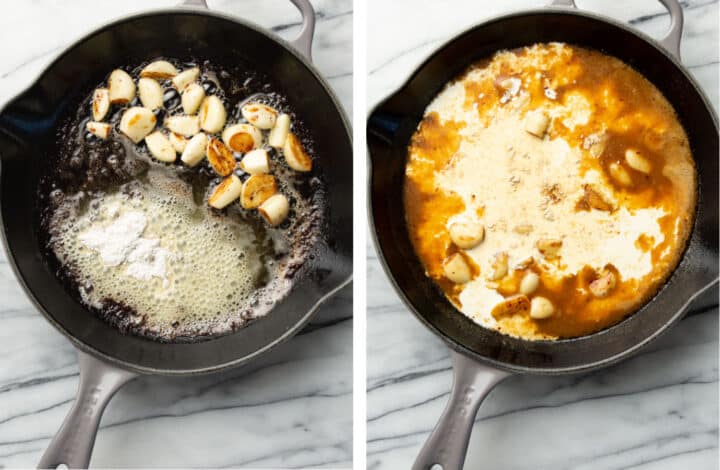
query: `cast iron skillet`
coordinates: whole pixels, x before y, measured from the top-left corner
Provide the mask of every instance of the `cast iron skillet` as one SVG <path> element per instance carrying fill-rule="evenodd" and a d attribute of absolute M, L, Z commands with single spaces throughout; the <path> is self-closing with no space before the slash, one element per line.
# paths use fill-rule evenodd
<path fill-rule="evenodd" d="M 204 8 L 177 8 L 130 16 L 96 30 L 66 49 L 25 92 L 10 102 L 0 114 L 0 213 L 3 237 L 9 259 L 23 287 L 43 315 L 77 347 L 80 367 L 80 385 L 77 399 L 61 429 L 40 461 L 41 468 L 65 464 L 71 467 L 87 467 L 100 417 L 109 399 L 120 386 L 140 374 L 190 375 L 217 371 L 244 364 L 294 335 L 310 320 L 320 304 L 350 281 L 352 269 L 352 190 L 352 149 L 348 123 L 337 99 L 311 63 L 310 54 L 315 21 L 314 10 L 308 0 L 291 0 L 302 13 L 302 31 L 291 44 L 245 21 L 208 11 L 204 0 L 187 2 Z M 317 167 L 324 176 L 327 192 L 327 223 L 319 242 L 312 249 L 312 257 L 301 269 L 296 286 L 268 315 L 231 335 L 192 344 L 164 344 L 129 335 L 124 335 L 84 309 L 67 292 L 42 261 L 34 224 L 34 200 L 40 171 L 54 140 L 58 118 L 80 101 L 79 91 L 99 82 L 115 67 L 163 56 L 183 58 L 193 55 L 219 63 L 246 62 L 271 78 L 281 87 L 296 111 L 309 125 L 317 146 Z"/>
<path fill-rule="evenodd" d="M 626 358 L 657 337 L 682 318 L 690 303 L 703 292 L 717 303 L 718 259 L 718 123 L 709 103 L 679 60 L 679 48 L 683 21 L 682 10 L 677 0 L 661 0 L 671 13 L 671 27 L 667 37 L 657 42 L 624 25 L 605 17 L 578 11 L 572 0 L 555 0 L 550 8 L 506 15 L 476 26 L 452 39 L 425 61 L 399 90 L 377 106 L 369 118 L 367 131 L 370 162 L 369 201 L 373 232 L 381 261 L 395 288 L 410 309 L 426 327 L 446 341 L 449 346 L 455 375 L 449 403 L 414 465 L 415 470 L 432 468 L 457 469 L 462 467 L 474 418 L 481 401 L 498 382 L 513 373 L 558 374 L 583 372 L 606 366 Z M 446 83 L 472 63 L 497 51 L 550 41 L 560 41 L 600 50 L 621 59 L 639 71 L 658 87 L 674 106 L 688 134 L 699 175 L 699 200 L 694 227 L 684 257 L 664 287 L 638 312 L 617 325 L 592 335 L 561 341 L 528 341 L 509 337 L 481 327 L 457 311 L 427 277 L 415 254 L 405 226 L 402 191 L 408 141 L 422 117 L 425 108 Z"/>

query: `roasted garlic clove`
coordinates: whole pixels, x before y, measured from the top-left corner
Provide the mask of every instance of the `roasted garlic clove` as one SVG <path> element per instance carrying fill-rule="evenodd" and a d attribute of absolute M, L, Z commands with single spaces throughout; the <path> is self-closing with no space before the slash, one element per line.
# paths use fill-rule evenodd
<path fill-rule="evenodd" d="M 258 208 L 259 212 L 266 221 L 272 226 L 276 226 L 283 222 L 287 218 L 289 211 L 289 203 L 287 198 L 282 194 L 274 194 L 263 202 Z"/>
<path fill-rule="evenodd" d="M 188 141 L 185 137 L 180 134 L 175 133 L 171 131 L 169 135 L 169 140 L 171 144 L 176 152 L 182 154 L 187 146 Z"/>
<path fill-rule="evenodd" d="M 472 249 L 484 240 L 485 232 L 483 224 L 475 220 L 460 220 L 452 223 L 448 228 L 449 235 L 452 242 L 461 249 Z"/>
<path fill-rule="evenodd" d="M 252 174 L 260 174 L 269 173 L 269 160 L 267 151 L 263 149 L 256 149 L 247 153 L 240 162 L 240 168 L 247 173 Z"/>
<path fill-rule="evenodd" d="M 488 274 L 488 279 L 494 281 L 498 280 L 506 276 L 508 272 L 508 254 L 505 252 L 499 252 L 494 255 L 490 265 L 490 271 Z"/>
<path fill-rule="evenodd" d="M 170 131 L 187 137 L 191 137 L 200 132 L 199 118 L 196 116 L 177 115 L 166 118 L 164 125 Z"/>
<path fill-rule="evenodd" d="M 551 301 L 544 297 L 537 296 L 532 299 L 530 309 L 530 317 L 538 320 L 542 319 L 546 319 L 552 316 L 555 312 L 555 308 Z"/>
<path fill-rule="evenodd" d="M 554 259 L 559 257 L 559 253 L 562 246 L 562 240 L 558 239 L 541 239 L 536 242 L 536 247 L 543 257 L 547 259 Z"/>
<path fill-rule="evenodd" d="M 236 164 L 233 154 L 219 139 L 214 138 L 210 138 L 207 147 L 206 153 L 208 160 L 215 172 L 222 176 L 226 176 L 234 171 Z"/>
<path fill-rule="evenodd" d="M 131 76 L 126 72 L 120 69 L 115 69 L 110 75 L 108 81 L 109 99 L 111 104 L 126 104 L 134 99 L 136 91 L 136 87 Z"/>
<path fill-rule="evenodd" d="M 611 176 L 614 181 L 623 186 L 632 186 L 632 179 L 628 171 L 619 164 L 615 162 L 609 164 L 608 168 Z"/>
<path fill-rule="evenodd" d="M 578 208 L 585 209 L 596 209 L 602 211 L 613 211 L 613 205 L 605 200 L 602 194 L 589 185 L 584 185 L 584 195 L 578 204 Z"/>
<path fill-rule="evenodd" d="M 607 270 L 603 270 L 598 278 L 589 284 L 589 288 L 591 292 L 595 297 L 599 298 L 606 297 L 614 288 L 616 284 L 616 278 L 613 272 Z"/>
<path fill-rule="evenodd" d="M 163 107 L 163 91 L 161 86 L 156 80 L 149 78 L 141 78 L 138 82 L 138 95 L 143 106 L 152 110 Z"/>
<path fill-rule="evenodd" d="M 196 113 L 205 97 L 205 92 L 203 87 L 196 83 L 191 83 L 182 90 L 182 94 L 181 101 L 183 109 L 186 114 L 191 115 Z"/>
<path fill-rule="evenodd" d="M 143 107 L 131 107 L 124 112 L 120 122 L 119 129 L 135 143 L 138 143 L 155 128 L 156 118 L 152 111 Z"/>
<path fill-rule="evenodd" d="M 225 125 L 227 114 L 224 106 L 222 102 L 218 97 L 213 95 L 205 97 L 201 105 L 199 114 L 200 122 L 200 127 L 207 132 L 212 133 L 216 133 L 221 131 Z"/>
<path fill-rule="evenodd" d="M 104 88 L 96 89 L 93 95 L 92 108 L 93 119 L 96 121 L 102 121 L 109 111 L 110 105 L 109 90 Z"/>
<path fill-rule="evenodd" d="M 246 153 L 258 147 L 262 144 L 262 132 L 253 126 L 248 124 L 235 124 L 227 127 L 222 134 L 222 139 L 229 148 L 236 152 Z"/>
<path fill-rule="evenodd" d="M 244 118 L 251 124 L 260 129 L 268 130 L 274 127 L 278 113 L 274 108 L 263 104 L 255 103 L 248 103 L 241 108 L 241 112 Z"/>
<path fill-rule="evenodd" d="M 294 134 L 289 133 L 284 144 L 283 151 L 284 159 L 290 168 L 302 172 L 309 172 L 312 168 L 312 161 L 308 155 L 299 139 Z"/>
<path fill-rule="evenodd" d="M 189 140 L 182 153 L 181 158 L 182 162 L 191 167 L 196 166 L 205 157 L 208 140 L 206 134 L 202 133 L 198 133 Z"/>
<path fill-rule="evenodd" d="M 213 191 L 208 200 L 209 205 L 217 209 L 222 209 L 238 198 L 241 194 L 243 185 L 241 181 L 237 176 L 233 174 L 225 178 Z"/>
<path fill-rule="evenodd" d="M 278 149 L 283 148 L 290 130 L 290 124 L 291 124 L 289 115 L 285 114 L 280 114 L 277 118 L 274 126 L 270 132 L 268 138 L 268 144 L 272 147 Z"/>
<path fill-rule="evenodd" d="M 539 286 L 540 279 L 538 275 L 534 272 L 528 272 L 522 279 L 520 283 L 519 290 L 520 294 L 529 295 L 536 291 Z"/>
<path fill-rule="evenodd" d="M 157 160 L 168 163 L 176 161 L 176 152 L 168 138 L 160 131 L 155 131 L 144 138 L 149 151 Z"/>
<path fill-rule="evenodd" d="M 457 284 L 462 284 L 471 280 L 472 276 L 471 269 L 461 253 L 455 253 L 447 257 L 443 262 L 443 271 L 447 279 Z"/>
<path fill-rule="evenodd" d="M 241 204 L 244 209 L 253 209 L 257 208 L 274 194 L 277 190 L 276 181 L 274 176 L 265 174 L 251 175 L 243 184 L 241 195 Z"/>
<path fill-rule="evenodd" d="M 91 121 L 86 124 L 86 129 L 92 134 L 101 139 L 107 139 L 111 131 L 112 127 L 110 124 L 99 122 Z"/>
<path fill-rule="evenodd" d="M 527 296 L 523 295 L 515 295 L 505 299 L 494 306 L 490 313 L 494 318 L 498 318 L 517 315 L 525 315 L 529 313 L 531 308 L 531 303 Z"/>
<path fill-rule="evenodd" d="M 550 123 L 550 119 L 548 115 L 541 111 L 535 111 L 527 114 L 525 125 L 525 130 L 529 133 L 539 138 L 543 138 Z"/>
<path fill-rule="evenodd" d="M 185 70 L 176 75 L 172 79 L 172 83 L 175 88 L 181 93 L 187 85 L 196 81 L 200 74 L 200 69 L 197 67 Z"/>
<path fill-rule="evenodd" d="M 650 174 L 652 167 L 650 161 L 634 149 L 627 149 L 625 153 L 625 159 L 628 165 L 629 166 L 637 171 L 641 172 L 645 174 Z"/>
<path fill-rule="evenodd" d="M 140 73 L 140 77 L 155 79 L 166 79 L 174 77 L 178 74 L 178 70 L 170 62 L 163 60 L 159 60 L 151 63 L 144 67 Z"/>

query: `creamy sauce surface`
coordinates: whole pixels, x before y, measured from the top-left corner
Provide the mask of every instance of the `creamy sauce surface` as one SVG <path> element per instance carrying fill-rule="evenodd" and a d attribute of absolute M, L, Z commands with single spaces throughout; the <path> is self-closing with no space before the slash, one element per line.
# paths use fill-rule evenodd
<path fill-rule="evenodd" d="M 695 203 L 695 170 L 686 135 L 670 104 L 652 84 L 621 61 L 595 51 L 555 43 L 502 52 L 474 66 L 447 87 L 432 101 L 410 144 L 404 192 L 407 226 L 417 253 L 429 275 L 458 309 L 481 325 L 527 339 L 573 337 L 590 334 L 615 323 L 634 311 L 658 289 L 679 261 L 691 227 Z M 509 312 L 496 308 L 505 301 L 522 295 L 521 282 L 530 272 L 539 276 L 538 286 L 526 295 L 528 302 L 539 296 L 551 302 L 554 314 L 546 318 L 533 318 L 527 308 Z M 452 242 L 448 227 L 464 223 L 484 226 L 484 239 L 475 246 L 462 249 Z M 449 279 L 443 263 L 458 251 L 469 266 L 472 278 L 463 283 Z M 496 275 L 498 256 L 506 260 L 507 273 Z M 542 245 L 549 240 L 558 243 L 557 253 L 547 253 Z M 532 132 L 537 115 L 546 120 L 541 132 Z M 612 278 L 612 285 L 598 293 L 598 284 Z M 640 164 L 628 154 L 639 155 Z"/>

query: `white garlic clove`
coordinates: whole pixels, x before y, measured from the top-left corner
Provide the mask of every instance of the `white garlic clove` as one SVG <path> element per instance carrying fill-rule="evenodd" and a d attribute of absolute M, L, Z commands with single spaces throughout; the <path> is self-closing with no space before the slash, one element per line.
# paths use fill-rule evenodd
<path fill-rule="evenodd" d="M 608 165 L 609 172 L 611 176 L 614 181 L 622 186 L 628 187 L 632 185 L 632 178 L 627 170 L 620 165 L 616 162 L 613 162 Z"/>
<path fill-rule="evenodd" d="M 495 318 L 499 318 L 517 315 L 524 315 L 529 313 L 531 308 L 531 303 L 527 296 L 523 295 L 514 295 L 503 300 L 496 304 L 491 311 L 491 315 Z"/>
<path fill-rule="evenodd" d="M 225 128 L 222 134 L 222 139 L 229 148 L 236 152 L 246 153 L 258 147 L 262 144 L 262 132 L 253 126 L 248 124 L 235 124 Z"/>
<path fill-rule="evenodd" d="M 182 153 L 181 158 L 182 162 L 191 167 L 196 166 L 205 157 L 208 139 L 205 133 L 198 133 L 188 141 Z"/>
<path fill-rule="evenodd" d="M 232 152 L 218 139 L 214 138 L 210 138 L 207 146 L 206 153 L 208 160 L 215 172 L 222 176 L 227 176 L 235 170 L 236 163 Z"/>
<path fill-rule="evenodd" d="M 163 91 L 161 86 L 156 80 L 149 78 L 141 78 L 138 82 L 138 95 L 143 106 L 152 110 L 164 107 L 163 106 Z"/>
<path fill-rule="evenodd" d="M 178 70 L 170 62 L 163 60 L 159 60 L 151 63 L 144 67 L 140 73 L 140 77 L 156 79 L 166 79 L 174 77 L 178 74 Z"/>
<path fill-rule="evenodd" d="M 251 175 L 243 184 L 242 193 L 240 198 L 242 207 L 246 209 L 253 209 L 257 208 L 269 198 L 276 193 L 277 189 L 275 177 L 271 175 L 263 174 Z"/>
<path fill-rule="evenodd" d="M 135 143 L 138 143 L 153 130 L 156 124 L 156 118 L 152 111 L 143 107 L 131 107 L 124 112 L 120 122 L 119 129 Z"/>
<path fill-rule="evenodd" d="M 494 281 L 499 280 L 506 276 L 508 272 L 508 254 L 505 252 L 499 252 L 494 255 L 490 264 L 490 271 L 488 274 L 488 279 Z"/>
<path fill-rule="evenodd" d="M 183 109 L 186 114 L 191 115 L 196 113 L 205 97 L 205 92 L 203 87 L 196 83 L 192 83 L 183 88 L 181 100 Z"/>
<path fill-rule="evenodd" d="M 197 67 L 185 70 L 176 75 L 172 79 L 172 84 L 178 91 L 182 92 L 187 85 L 196 81 L 200 74 L 200 69 Z"/>
<path fill-rule="evenodd" d="M 262 174 L 270 172 L 269 165 L 269 159 L 267 151 L 264 149 L 256 149 L 247 153 L 240 162 L 240 168 L 247 173 L 252 174 Z"/>
<path fill-rule="evenodd" d="M 197 116 L 192 116 L 179 115 L 175 116 L 171 116 L 166 119 L 164 124 L 166 128 L 172 132 L 188 137 L 190 137 L 200 132 L 199 120 Z"/>
<path fill-rule="evenodd" d="M 136 87 L 131 76 L 126 72 L 120 69 L 115 69 L 110 75 L 108 81 L 109 99 L 111 104 L 127 104 L 135 98 Z"/>
<path fill-rule="evenodd" d="M 525 123 L 525 130 L 529 133 L 539 138 L 543 138 L 550 123 L 550 119 L 548 115 L 541 111 L 536 111 L 534 112 L 528 113 Z"/>
<path fill-rule="evenodd" d="M 274 108 L 263 104 L 255 103 L 248 103 L 242 107 L 241 112 L 244 118 L 251 124 L 260 129 L 266 130 L 274 127 L 278 113 Z"/>
<path fill-rule="evenodd" d="M 475 220 L 464 220 L 454 222 L 448 227 L 449 235 L 452 242 L 461 249 L 472 249 L 484 240 L 485 230 L 483 224 Z"/>
<path fill-rule="evenodd" d="M 276 226 L 283 222 L 287 218 L 289 211 L 289 203 L 287 198 L 282 194 L 274 194 L 266 200 L 259 206 L 258 211 L 267 222 L 272 226 Z"/>
<path fill-rule="evenodd" d="M 225 108 L 222 102 L 218 97 L 212 95 L 206 97 L 201 104 L 199 115 L 201 128 L 207 132 L 212 133 L 216 133 L 221 131 L 225 125 L 227 116 Z"/>
<path fill-rule="evenodd" d="M 96 121 L 102 121 L 109 111 L 110 105 L 109 90 L 104 88 L 96 89 L 93 95 L 92 109 L 93 119 Z"/>
<path fill-rule="evenodd" d="M 268 144 L 272 147 L 278 149 L 283 148 L 290 130 L 290 124 L 291 124 L 289 115 L 285 114 L 280 114 L 276 119 L 275 125 L 271 130 L 268 137 Z"/>
<path fill-rule="evenodd" d="M 296 171 L 305 172 L 311 171 L 312 167 L 312 161 L 303 147 L 301 142 L 294 134 L 290 133 L 288 135 L 283 148 L 283 155 L 288 166 Z"/>
<path fill-rule="evenodd" d="M 243 185 L 240 179 L 235 175 L 230 175 L 221 182 L 213 191 L 208 200 L 209 205 L 217 209 L 222 209 L 237 199 L 241 194 Z"/>
<path fill-rule="evenodd" d="M 641 172 L 645 174 L 650 174 L 652 167 L 650 161 L 634 149 L 627 149 L 625 153 L 625 160 L 629 166 L 637 171 Z"/>
<path fill-rule="evenodd" d="M 539 296 L 532 298 L 530 309 L 530 317 L 534 319 L 546 319 L 552 316 L 555 312 L 555 308 L 551 301 L 544 297 Z"/>
<path fill-rule="evenodd" d="M 175 161 L 176 157 L 176 152 L 168 138 L 160 131 L 155 131 L 145 137 L 145 142 L 150 153 L 159 161 L 170 163 Z"/>
<path fill-rule="evenodd" d="M 472 279 L 472 273 L 470 267 L 461 253 L 455 253 L 447 257 L 443 262 L 443 271 L 446 278 L 455 283 L 460 284 L 466 283 Z"/>
<path fill-rule="evenodd" d="M 111 131 L 112 126 L 110 124 L 99 122 L 91 121 L 86 124 L 86 129 L 92 134 L 101 139 L 107 139 Z"/>
<path fill-rule="evenodd" d="M 174 132 L 170 132 L 169 136 L 169 140 L 176 152 L 182 154 L 187 146 L 188 140 L 183 136 Z"/>
<path fill-rule="evenodd" d="M 536 291 L 539 286 L 540 279 L 538 275 L 534 272 L 528 272 L 521 280 L 519 288 L 519 292 L 524 295 L 529 295 Z"/>

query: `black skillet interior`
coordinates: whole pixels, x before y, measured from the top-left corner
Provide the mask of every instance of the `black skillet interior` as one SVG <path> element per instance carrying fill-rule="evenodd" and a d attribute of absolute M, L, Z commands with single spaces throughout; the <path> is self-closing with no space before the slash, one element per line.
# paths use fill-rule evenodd
<path fill-rule="evenodd" d="M 24 286 L 44 314 L 77 344 L 126 367 L 147 372 L 174 373 L 204 372 L 242 363 L 298 330 L 310 317 L 317 303 L 349 280 L 352 270 L 352 151 L 348 128 L 338 104 L 316 73 L 294 52 L 255 27 L 215 14 L 175 10 L 134 16 L 105 27 L 71 47 L 47 69 L 39 81 L 9 104 L 0 115 L 0 205 L 4 236 L 9 255 Z M 68 295 L 41 259 L 34 224 L 34 193 L 37 187 L 39 171 L 54 140 L 56 124 L 68 106 L 75 107 L 81 98 L 78 92 L 102 81 L 108 72 L 118 66 L 139 63 L 160 56 L 206 58 L 217 64 L 249 63 L 258 71 L 272 78 L 307 125 L 316 142 L 316 166 L 326 181 L 328 214 L 322 241 L 313 248 L 313 256 L 301 270 L 301 278 L 287 298 L 279 303 L 269 315 L 230 335 L 207 341 L 190 344 L 163 344 L 120 333 L 88 312 Z"/>
<path fill-rule="evenodd" d="M 683 70 L 661 50 L 625 26 L 606 21 L 591 14 L 546 10 L 509 15 L 475 27 L 448 43 L 421 65 L 405 85 L 375 109 L 368 121 L 368 145 L 372 169 L 370 173 L 370 202 L 376 240 L 380 256 L 395 287 L 411 309 L 425 325 L 445 339 L 452 347 L 498 367 L 518 372 L 549 373 L 575 372 L 601 366 L 619 360 L 656 336 L 680 318 L 691 295 L 704 287 L 718 276 L 718 134 L 716 118 L 701 93 Z M 476 60 L 492 55 L 495 51 L 551 41 L 559 41 L 593 48 L 622 59 L 644 75 L 661 90 L 674 106 L 688 134 L 699 174 L 699 201 L 695 227 L 683 260 L 661 291 L 638 312 L 617 325 L 595 334 L 570 340 L 531 342 L 509 337 L 481 327 L 455 310 L 426 276 L 413 250 L 403 220 L 402 188 L 407 144 L 427 105 L 445 84 Z"/>

